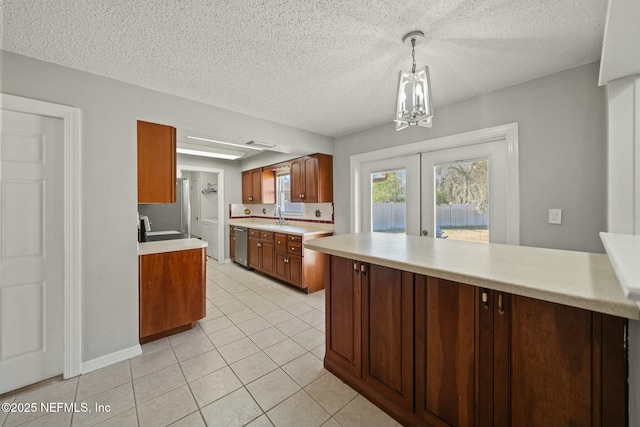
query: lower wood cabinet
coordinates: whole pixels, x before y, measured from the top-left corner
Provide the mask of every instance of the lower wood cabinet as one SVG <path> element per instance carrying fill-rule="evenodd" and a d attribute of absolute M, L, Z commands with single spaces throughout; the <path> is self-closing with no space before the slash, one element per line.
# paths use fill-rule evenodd
<path fill-rule="evenodd" d="M 249 235 L 248 262 L 250 267 L 304 290 L 308 293 L 317 291 L 325 287 L 327 267 L 329 256 L 322 253 L 305 249 L 303 245 L 305 236 L 263 231 L 258 229 L 249 229 Z M 331 235 L 333 233 L 327 233 L 322 235 L 314 235 L 313 238 Z"/>
<path fill-rule="evenodd" d="M 229 232 L 230 238 L 230 242 L 229 246 L 230 254 L 230 259 L 233 260 L 235 259 L 235 231 L 233 227 L 230 227 L 230 234 Z"/>
<path fill-rule="evenodd" d="M 530 298 L 484 289 L 468 285 L 332 256 L 326 293 L 327 309 L 325 367 L 405 425 L 448 426 L 516 426 L 551 425 L 582 426 L 627 425 L 627 364 L 625 346 L 626 319 Z"/>
<path fill-rule="evenodd" d="M 194 322 L 206 316 L 206 259 L 205 248 L 144 255 L 139 256 L 139 336 L 142 343 L 191 328 Z"/>
<path fill-rule="evenodd" d="M 248 239 L 248 262 L 249 266 L 268 274 L 274 274 L 275 262 L 274 233 L 254 229 L 250 229 Z"/>

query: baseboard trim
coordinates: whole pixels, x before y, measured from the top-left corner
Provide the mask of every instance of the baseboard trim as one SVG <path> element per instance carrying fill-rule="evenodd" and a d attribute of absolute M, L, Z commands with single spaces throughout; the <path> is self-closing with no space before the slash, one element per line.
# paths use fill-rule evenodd
<path fill-rule="evenodd" d="M 85 374 L 131 358 L 142 354 L 141 345 L 137 344 L 133 346 L 119 351 L 118 351 L 93 359 L 82 363 L 81 373 Z"/>

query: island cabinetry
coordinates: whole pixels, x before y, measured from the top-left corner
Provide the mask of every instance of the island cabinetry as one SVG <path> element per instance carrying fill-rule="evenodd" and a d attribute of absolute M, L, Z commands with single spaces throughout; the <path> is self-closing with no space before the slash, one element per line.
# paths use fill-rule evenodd
<path fill-rule="evenodd" d="M 172 127 L 143 121 L 137 121 L 137 161 L 138 183 L 138 203 L 176 203 L 176 129 Z"/>
<path fill-rule="evenodd" d="M 292 160 L 290 164 L 291 184 L 290 198 L 292 202 L 320 203 L 333 201 L 333 156 L 322 154 L 315 154 L 313 155 Z"/>
<path fill-rule="evenodd" d="M 414 280 L 413 274 L 390 268 L 332 256 L 330 270 L 330 285 L 326 291 L 327 311 L 327 335 L 325 364 L 329 370 L 342 372 L 360 383 L 372 393 L 368 397 L 374 399 L 386 399 L 413 413 L 414 401 Z"/>
<path fill-rule="evenodd" d="M 274 257 L 275 253 L 274 244 L 274 233 L 255 229 L 249 229 L 248 234 L 248 265 L 253 268 L 273 276 L 275 264 Z"/>
<path fill-rule="evenodd" d="M 197 320 L 206 316 L 206 259 L 205 248 L 198 249 L 182 250 L 144 255 L 139 256 L 139 311 L 140 315 L 139 330 L 140 342 L 143 343 L 191 328 Z"/>
<path fill-rule="evenodd" d="M 450 426 L 479 426 L 578 425 L 582 426 L 627 425 L 627 371 L 625 343 L 626 319 L 582 309 L 492 290 L 339 257 L 331 255 L 326 313 L 327 318 L 325 367 L 405 425 Z"/>
<path fill-rule="evenodd" d="M 242 200 L 243 204 L 271 204 L 275 203 L 275 174 L 272 172 L 263 171 L 262 167 L 251 170 L 242 172 Z"/>

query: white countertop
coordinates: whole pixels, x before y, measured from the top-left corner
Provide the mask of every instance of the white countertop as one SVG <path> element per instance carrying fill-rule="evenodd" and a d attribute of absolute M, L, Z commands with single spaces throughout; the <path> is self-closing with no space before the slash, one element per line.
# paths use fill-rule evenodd
<path fill-rule="evenodd" d="M 625 297 L 607 255 L 518 246 L 469 242 L 382 233 L 359 233 L 341 235 L 310 240 L 304 243 L 306 248 L 330 254 L 477 286 L 632 319 L 640 319 L 640 311 L 637 305 Z"/>
<path fill-rule="evenodd" d="M 275 220 L 271 223 L 245 220 L 239 219 L 241 220 L 230 220 L 229 224 L 233 226 L 241 226 L 249 228 L 297 235 L 305 235 L 306 237 L 316 235 L 332 233 L 333 229 L 326 229 L 300 225 L 300 223 L 290 224 L 285 223 L 282 225 L 276 225 Z"/>
<path fill-rule="evenodd" d="M 628 298 L 634 300 L 640 306 L 640 235 L 607 233 L 601 232 L 600 236 L 623 291 L 624 295 Z"/>
<path fill-rule="evenodd" d="M 196 238 L 191 238 L 187 239 L 178 239 L 147 242 L 140 242 L 138 248 L 138 255 L 146 255 L 160 253 L 179 251 L 185 250 L 205 248 L 208 246 L 207 242 Z"/>

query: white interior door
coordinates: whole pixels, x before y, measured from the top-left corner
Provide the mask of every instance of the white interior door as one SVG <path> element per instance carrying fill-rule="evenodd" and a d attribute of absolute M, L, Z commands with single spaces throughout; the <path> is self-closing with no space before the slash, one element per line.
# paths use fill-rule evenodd
<path fill-rule="evenodd" d="M 63 229 L 63 122 L 58 119 L 2 110 L 0 151 L 0 394 L 62 373 L 64 353 L 64 252 Z"/>
<path fill-rule="evenodd" d="M 505 140 L 501 140 L 423 153 L 422 157 L 422 206 L 421 210 L 423 229 L 421 234 L 436 238 L 436 171 L 444 166 L 466 165 L 486 161 L 488 176 L 488 241 L 494 243 L 515 243 L 509 239 L 508 214 L 508 187 L 509 183 L 507 150 L 505 150 Z M 471 232 L 477 222 L 468 227 L 460 227 Z M 471 216 L 478 214 L 472 208 L 466 215 Z M 443 229 L 445 237 L 448 230 Z M 471 239 L 461 238 L 461 240 L 473 240 Z"/>
<path fill-rule="evenodd" d="M 412 155 L 363 163 L 361 168 L 362 176 L 362 232 L 374 231 L 379 232 L 404 233 L 411 235 L 420 235 L 420 154 Z M 380 186 L 379 191 L 376 190 L 376 186 Z"/>
<path fill-rule="evenodd" d="M 191 223 L 191 227 L 190 234 L 198 237 L 202 236 L 200 219 L 201 221 L 200 208 L 200 199 L 201 193 L 198 179 L 190 180 L 190 195 L 189 199 L 191 206 L 190 205 Z"/>

